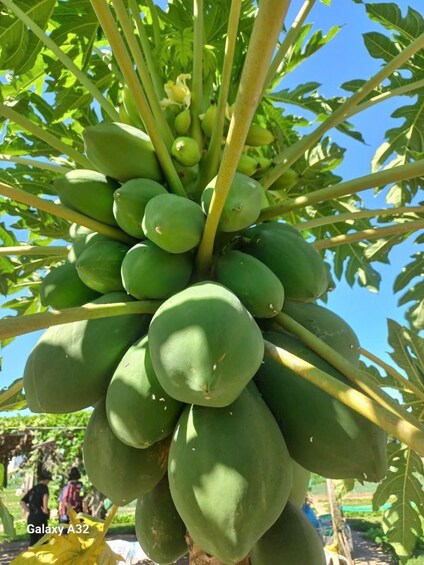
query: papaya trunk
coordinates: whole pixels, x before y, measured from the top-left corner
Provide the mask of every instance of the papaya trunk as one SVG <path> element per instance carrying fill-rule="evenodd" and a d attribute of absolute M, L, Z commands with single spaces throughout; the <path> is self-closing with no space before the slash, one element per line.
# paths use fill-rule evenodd
<path fill-rule="evenodd" d="M 187 541 L 190 549 L 189 554 L 189 565 L 225 565 L 216 558 L 208 555 L 200 548 L 194 543 L 190 537 L 187 537 Z M 236 565 L 251 565 L 250 558 L 246 556 L 246 558 Z"/>

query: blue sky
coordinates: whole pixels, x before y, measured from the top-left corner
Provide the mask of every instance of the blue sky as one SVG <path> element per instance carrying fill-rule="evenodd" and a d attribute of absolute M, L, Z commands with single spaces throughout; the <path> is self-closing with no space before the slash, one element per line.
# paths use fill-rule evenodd
<path fill-rule="evenodd" d="M 364 46 L 361 34 L 366 31 L 383 30 L 367 18 L 364 7 L 349 0 L 336 0 L 330 9 L 318 1 L 308 20 L 316 24 L 316 29 L 328 30 L 333 25 L 344 25 L 338 35 L 316 55 L 293 72 L 281 85 L 285 88 L 309 81 L 317 81 L 323 84 L 321 91 L 329 96 L 346 94 L 338 86 L 345 81 L 356 78 L 367 78 L 381 67 L 381 62 L 370 58 Z M 363 346 L 386 359 L 387 317 L 403 322 L 403 312 L 396 308 L 397 298 L 392 293 L 393 280 L 399 270 L 408 262 L 408 258 L 415 250 L 410 240 L 391 253 L 391 265 L 376 265 L 383 277 L 380 294 L 375 294 L 356 285 L 353 290 L 341 281 L 330 295 L 328 306 L 344 318 L 356 331 Z M 408 104 L 411 99 L 405 98 L 386 102 L 354 117 L 352 121 L 363 134 L 367 144 L 361 144 L 337 133 L 331 132 L 332 138 L 347 149 L 347 156 L 339 171 L 345 179 L 353 178 L 370 172 L 370 161 L 376 149 L 384 141 L 384 132 L 396 122 L 389 116 L 400 103 Z M 26 358 L 41 332 L 18 338 L 3 350 L 3 371 L 0 375 L 0 389 L 22 375 Z M 377 208 L 385 205 L 383 199 L 374 199 L 371 193 L 364 197 L 367 206 Z M 404 13 L 408 4 L 420 11 L 422 0 L 400 1 L 396 2 Z M 295 0 L 287 21 L 290 23 L 301 2 Z"/>

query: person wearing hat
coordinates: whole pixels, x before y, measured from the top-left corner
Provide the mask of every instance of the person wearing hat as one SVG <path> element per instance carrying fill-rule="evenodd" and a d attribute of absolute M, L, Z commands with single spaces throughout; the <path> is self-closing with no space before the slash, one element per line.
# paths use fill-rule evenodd
<path fill-rule="evenodd" d="M 40 540 L 47 532 L 47 528 L 50 511 L 48 506 L 49 498 L 49 490 L 47 485 L 52 479 L 52 474 L 46 470 L 42 470 L 39 475 L 38 483 L 27 492 L 20 502 L 21 506 L 27 515 L 28 530 L 30 537 L 30 546 L 32 546 Z"/>
<path fill-rule="evenodd" d="M 63 488 L 59 498 L 59 518 L 61 523 L 69 523 L 69 518 L 67 514 L 68 503 L 76 513 L 82 512 L 83 508 L 82 500 L 83 502 L 82 491 L 83 486 L 80 481 L 81 475 L 79 469 L 76 467 L 71 467 L 68 477 L 68 482 L 64 488 Z"/>

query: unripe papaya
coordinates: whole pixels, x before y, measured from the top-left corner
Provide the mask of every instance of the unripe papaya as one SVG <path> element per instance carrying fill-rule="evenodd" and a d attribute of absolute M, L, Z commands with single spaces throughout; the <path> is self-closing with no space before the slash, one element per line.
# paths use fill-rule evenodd
<path fill-rule="evenodd" d="M 184 197 L 173 194 L 163 194 L 153 198 L 147 203 L 142 223 L 142 228 L 147 238 L 166 251 L 170 253 L 184 253 L 193 249 L 200 243 L 205 223 L 205 216 L 200 206 L 194 202 Z"/>
<path fill-rule="evenodd" d="M 160 306 L 152 320 L 149 331 L 149 344 L 152 363 L 158 380 L 169 395 L 183 402 L 219 407 L 228 405 L 236 399 L 255 373 L 262 361 L 264 348 L 261 331 L 252 317 L 234 294 L 221 285 L 210 282 L 204 282 L 192 286 L 173 296 Z"/>
<path fill-rule="evenodd" d="M 76 266 L 79 277 L 86 286 L 103 294 L 116 291 L 124 290 L 121 278 L 121 268 L 122 262 L 129 248 L 128 246 L 120 242 L 111 240 L 102 240 L 89 245 L 78 258 Z"/>
<path fill-rule="evenodd" d="M 311 476 L 311 472 L 305 469 L 295 461 L 292 458 L 291 462 L 292 466 L 292 486 L 290 492 L 289 498 L 300 508 L 303 506 L 308 489 Z"/>
<path fill-rule="evenodd" d="M 144 125 L 141 119 L 140 115 L 129 88 L 125 85 L 122 91 L 122 97 L 123 105 L 125 109 L 129 119 L 129 124 L 140 129 L 140 130 L 145 131 Z"/>
<path fill-rule="evenodd" d="M 280 229 L 270 228 L 250 232 L 255 233 L 243 250 L 260 260 L 272 270 L 280 280 L 284 287 L 286 298 L 296 301 L 304 302 L 317 298 L 326 292 L 328 284 L 327 269 L 318 251 L 311 245 L 297 235 L 292 233 L 286 228 Z"/>
<path fill-rule="evenodd" d="M 80 306 L 99 297 L 99 293 L 86 286 L 81 280 L 73 263 L 65 262 L 65 263 L 52 269 L 44 278 L 40 286 L 40 298 L 42 306 L 50 306 L 57 309 L 67 308 Z"/>
<path fill-rule="evenodd" d="M 264 534 L 254 546 L 250 555 L 251 565 L 326 565 L 327 561 L 322 543 L 314 527 L 302 510 L 290 499 L 281 515 L 268 531 Z"/>
<path fill-rule="evenodd" d="M 245 144 L 251 146 L 261 146 L 268 145 L 274 141 L 275 137 L 269 130 L 260 126 L 256 124 L 252 124 L 249 129 L 246 139 Z"/>
<path fill-rule="evenodd" d="M 202 129 L 205 135 L 209 138 L 212 136 L 213 130 L 215 124 L 217 111 L 217 105 L 214 103 L 209 106 L 204 115 L 201 124 Z"/>
<path fill-rule="evenodd" d="M 129 294 L 140 300 L 147 299 L 161 299 L 166 298 L 183 289 L 189 282 L 192 270 L 192 258 L 190 254 L 170 254 L 147 240 L 132 247 L 125 256 L 122 265 L 121 274 L 124 287 Z"/>
<path fill-rule="evenodd" d="M 154 197 L 158 195 L 167 193 L 166 189 L 160 184 L 149 179 L 142 178 L 131 180 L 125 183 L 118 189 L 114 193 L 113 213 L 117 223 L 124 231 L 135 238 L 142 239 L 145 237 L 141 224 L 147 202 Z"/>
<path fill-rule="evenodd" d="M 196 140 L 192 138 L 188 137 L 177 137 L 174 141 L 171 149 L 171 153 L 174 158 L 182 165 L 186 167 L 190 167 L 195 165 L 199 163 L 201 156 L 200 148 Z"/>
<path fill-rule="evenodd" d="M 146 449 L 136 449 L 121 442 L 112 431 L 109 426 L 103 400 L 96 405 L 90 417 L 85 434 L 83 448 L 84 465 L 88 478 L 95 488 L 105 495 L 115 504 L 123 506 L 135 499 L 143 496 L 157 485 L 166 472 L 167 456 L 170 442 L 166 440 L 157 443 Z"/>
<path fill-rule="evenodd" d="M 114 241 L 99 233 L 89 230 L 85 233 L 81 232 L 73 239 L 72 247 L 68 255 L 68 260 L 73 263 L 75 263 L 80 255 L 91 245 L 98 242 L 103 241 Z"/>
<path fill-rule="evenodd" d="M 174 126 L 177 135 L 182 136 L 186 135 L 189 130 L 191 123 L 191 115 L 189 109 L 186 109 L 181 112 L 175 117 Z"/>
<path fill-rule="evenodd" d="M 270 168 L 272 164 L 272 160 L 267 158 L 262 157 L 258 157 L 257 160 L 257 168 L 254 175 L 254 178 L 259 178 Z"/>
<path fill-rule="evenodd" d="M 138 542 L 149 558 L 154 562 L 163 565 L 170 565 L 188 552 L 188 548 L 186 540 L 186 527 L 176 509 L 170 493 L 167 475 L 149 492 L 143 497 L 138 499 L 135 514 L 135 530 Z"/>
<path fill-rule="evenodd" d="M 192 167 L 184 167 L 175 160 L 173 162 L 178 175 L 184 187 L 184 188 L 188 189 L 193 186 L 199 175 L 199 166 L 198 164 Z"/>
<path fill-rule="evenodd" d="M 69 172 L 64 175 L 53 180 L 52 184 L 59 195 L 60 200 L 63 205 L 79 212 L 108 225 L 117 225 L 112 211 L 113 201 L 113 194 L 118 185 L 114 182 L 110 181 L 102 174 L 95 171 L 78 169 Z"/>
<path fill-rule="evenodd" d="M 227 565 L 236 564 L 247 555 L 258 538 L 270 528 L 282 511 L 287 501 L 291 482 L 291 466 L 284 440 L 273 417 L 253 384 L 249 384 L 236 401 L 226 408 L 210 408 L 192 405 L 185 408 L 179 421 L 172 440 L 169 456 L 168 471 L 171 494 L 177 510 L 195 543 Z"/>
<path fill-rule="evenodd" d="M 237 166 L 237 171 L 248 176 L 253 176 L 257 169 L 258 165 L 257 160 L 250 156 L 246 154 L 242 154 L 240 158 L 239 162 Z"/>
<path fill-rule="evenodd" d="M 215 267 L 215 279 L 228 288 L 236 295 L 253 316 L 260 318 L 271 318 L 280 312 L 284 301 L 284 288 L 280 281 L 272 271 L 257 259 L 242 252 L 233 250 L 218 258 Z"/>
<path fill-rule="evenodd" d="M 124 353 L 136 340 L 146 333 L 149 321 L 146 315 L 122 315 L 95 320 L 88 320 L 53 326 L 45 331 L 34 347 L 26 363 L 24 374 L 24 384 L 28 406 L 32 412 L 65 413 L 76 411 L 91 406 L 104 396 L 113 373 Z M 127 302 L 131 300 L 125 293 L 112 293 L 95 300 L 95 304 L 105 304 L 117 302 Z"/>
<path fill-rule="evenodd" d="M 169 396 L 160 385 L 155 374 L 151 363 L 147 337 L 143 337 L 130 347 L 123 357 L 115 371 L 107 391 L 106 400 L 106 411 L 110 427 L 117 437 L 126 444 L 136 448 L 146 448 L 169 435 L 173 432 L 183 405 Z"/>
<path fill-rule="evenodd" d="M 240 173 L 236 173 L 231 184 L 227 198 L 225 202 L 219 223 L 219 230 L 225 232 L 232 232 L 241 230 L 253 224 L 257 219 L 261 209 L 262 187 L 257 181 L 247 176 Z M 202 206 L 205 213 L 208 213 L 214 190 L 217 178 L 215 177 L 202 193 Z"/>
<path fill-rule="evenodd" d="M 290 189 L 299 179 L 299 175 L 293 168 L 289 168 L 277 179 L 274 182 L 269 188 L 269 190 L 274 191 L 284 191 Z"/>
<path fill-rule="evenodd" d="M 268 221 L 256 225 L 248 229 L 243 232 L 243 237 L 247 239 L 251 239 L 255 236 L 261 235 L 262 233 L 270 231 L 276 233 L 276 236 L 282 235 L 283 236 L 288 233 L 294 235 L 302 240 L 304 239 L 300 232 L 295 228 L 289 224 L 281 221 Z"/>
<path fill-rule="evenodd" d="M 308 303 L 303 304 L 286 301 L 283 311 L 339 353 L 356 366 L 359 366 L 360 350 L 360 346 L 358 338 L 352 328 L 339 316 L 330 310 L 318 304 Z"/>
<path fill-rule="evenodd" d="M 103 122 L 87 128 L 83 133 L 86 155 L 95 168 L 106 176 L 125 182 L 134 178 L 148 178 L 159 182 L 164 178 L 155 152 L 149 137 L 142 131 L 134 127 L 117 122 Z"/>
<path fill-rule="evenodd" d="M 356 478 L 359 480 L 380 481 L 386 473 L 386 435 L 380 428 L 341 402 L 271 358 L 266 356 L 255 378 L 257 385 L 278 423 L 286 441 L 291 457 L 307 470 L 334 479 Z M 280 332 L 265 332 L 265 339 L 317 367 L 343 383 L 353 386 L 344 376 L 298 340 L 288 334 Z"/>

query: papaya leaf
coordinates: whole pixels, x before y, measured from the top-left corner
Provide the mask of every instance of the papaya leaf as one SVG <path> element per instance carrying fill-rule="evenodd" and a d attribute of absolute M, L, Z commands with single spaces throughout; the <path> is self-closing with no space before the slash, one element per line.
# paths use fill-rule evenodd
<path fill-rule="evenodd" d="M 27 407 L 25 396 L 22 390 L 22 386 L 19 388 L 22 382 L 21 379 L 17 379 L 11 384 L 7 387 L 0 390 L 0 412 L 5 411 L 19 410 L 23 409 Z M 1 480 L 0 482 L 0 489 L 1 487 Z"/>
<path fill-rule="evenodd" d="M 424 271 L 424 254 L 421 252 L 412 255 L 412 261 L 404 267 L 397 277 L 394 282 L 393 290 L 395 293 L 405 289 L 409 284 L 409 289 L 399 298 L 398 305 L 403 305 L 412 302 L 412 304 L 404 315 L 414 329 L 419 330 L 424 328 L 424 283 L 422 279 Z M 418 237 L 414 243 L 418 243 L 421 241 Z"/>
<path fill-rule="evenodd" d="M 423 531 L 420 517 L 424 511 L 424 493 L 422 485 L 424 470 L 421 458 L 409 448 L 396 442 L 391 442 L 388 446 L 388 474 L 378 486 L 373 498 L 373 507 L 376 511 L 393 497 L 396 498 L 388 510 L 384 511 L 382 522 L 383 530 L 387 536 L 390 543 L 395 550 L 402 563 L 405 563 L 415 547 L 418 537 L 422 537 Z"/>
<path fill-rule="evenodd" d="M 0 521 L 2 522 L 5 535 L 11 538 L 16 538 L 16 533 L 14 525 L 14 519 L 10 512 L 9 512 L 0 495 Z"/>
<path fill-rule="evenodd" d="M 424 339 L 417 336 L 411 331 L 394 321 L 389 319 L 388 322 L 388 343 L 393 349 L 390 355 L 395 363 L 406 373 L 407 377 L 415 386 L 424 391 Z"/>

